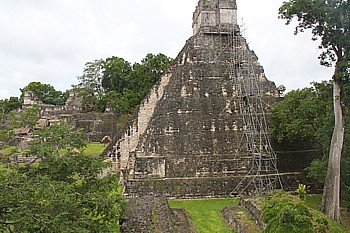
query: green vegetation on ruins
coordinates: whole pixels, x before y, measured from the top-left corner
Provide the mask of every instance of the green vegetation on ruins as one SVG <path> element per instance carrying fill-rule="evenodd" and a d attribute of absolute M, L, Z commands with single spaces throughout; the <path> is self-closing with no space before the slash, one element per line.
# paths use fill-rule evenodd
<path fill-rule="evenodd" d="M 299 196 L 284 192 L 279 191 L 266 198 L 259 198 L 255 199 L 263 209 L 263 220 L 268 223 L 267 228 L 264 232 L 286 232 L 290 233 L 315 232 L 335 233 L 350 232 L 350 214 L 343 207 L 342 214 L 344 221 L 344 225 L 342 225 L 324 215 L 320 211 L 322 199 L 322 195 L 316 194 L 307 194 L 302 201 Z M 226 206 L 238 206 L 239 199 L 228 198 L 226 199 L 202 199 L 180 200 L 170 200 L 168 201 L 171 208 L 184 208 L 189 214 L 190 218 L 194 225 L 197 232 L 205 233 L 208 232 L 234 232 L 229 227 L 221 215 L 220 211 Z M 248 219 L 252 219 L 246 212 Z"/>
<path fill-rule="evenodd" d="M 68 97 L 68 91 L 64 92 L 56 90 L 54 87 L 49 84 L 43 84 L 39 82 L 31 82 L 26 86 L 22 89 L 20 89 L 22 94 L 20 99 L 22 99 L 25 92 L 27 91 L 34 92 L 41 101 L 45 104 L 60 105 L 64 105 Z"/>
<path fill-rule="evenodd" d="M 348 232 L 350 229 L 341 225 L 334 220 L 329 218 L 320 212 L 320 208 L 314 209 L 315 205 L 321 206 L 321 201 L 319 198 L 316 203 L 310 198 L 306 196 L 304 200 L 299 198 L 297 195 L 293 195 L 283 192 L 276 192 L 273 196 L 263 200 L 263 212 L 262 217 L 267 226 L 264 232 L 269 233 L 281 232 L 296 233 L 309 233 L 314 232 L 337 233 Z"/>

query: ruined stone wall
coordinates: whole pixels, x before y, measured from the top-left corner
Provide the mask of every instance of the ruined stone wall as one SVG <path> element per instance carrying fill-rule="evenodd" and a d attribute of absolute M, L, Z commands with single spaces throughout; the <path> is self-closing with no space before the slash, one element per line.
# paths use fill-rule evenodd
<path fill-rule="evenodd" d="M 173 233 L 177 232 L 174 227 L 174 223 L 173 219 L 172 212 L 169 206 L 166 198 L 154 197 L 150 195 L 136 198 L 131 198 L 128 202 L 126 210 L 122 216 L 121 225 L 121 232 L 126 233 L 142 233 L 152 233 L 156 232 Z"/>
<path fill-rule="evenodd" d="M 173 178 L 160 178 L 138 179 L 129 179 L 125 181 L 125 190 L 124 195 L 127 197 L 131 197 L 147 195 L 151 194 L 157 196 L 165 196 L 171 198 L 187 199 L 188 198 L 203 198 L 222 197 L 224 198 L 241 193 L 233 192 L 239 186 L 238 192 L 243 188 L 247 187 L 253 176 L 240 175 L 230 176 L 229 175 L 225 176 L 218 175 L 216 176 Z M 284 191 L 295 191 L 299 183 L 306 183 L 300 173 L 285 173 L 280 175 L 283 185 Z M 241 194 L 250 195 L 250 190 L 246 190 Z"/>
<path fill-rule="evenodd" d="M 171 211 L 172 209 L 173 220 L 175 223 L 176 232 L 179 233 L 195 233 L 196 231 L 194 226 L 190 218 L 188 213 L 185 209 L 179 208 L 172 208 Z"/>
<path fill-rule="evenodd" d="M 141 180 L 139 179 L 128 179 L 125 183 L 125 190 L 124 195 L 127 197 L 131 197 L 147 195 L 151 194 L 157 196 L 163 196 L 182 199 L 221 197 L 228 197 L 235 188 L 244 177 L 245 176 L 227 176 L 225 177 L 211 177 L 189 178 L 176 178 L 154 179 Z"/>
<path fill-rule="evenodd" d="M 70 125 L 75 128 L 83 128 L 83 136 L 87 141 L 92 142 L 100 142 L 104 136 L 108 136 L 112 137 L 116 134 L 117 128 L 115 115 L 111 113 L 97 113 L 93 112 L 83 113 L 77 113 L 74 111 L 60 111 L 46 112 L 42 113 L 42 119 L 46 119 L 49 121 L 64 122 Z"/>
<path fill-rule="evenodd" d="M 108 136 L 113 137 L 117 131 L 115 115 L 111 113 L 81 113 L 77 114 L 72 114 L 72 121 L 73 125 L 77 128 L 83 128 L 84 134 L 85 139 L 91 142 L 100 142 L 104 136 Z"/>
<path fill-rule="evenodd" d="M 225 207 L 225 208 L 221 210 L 221 213 L 224 218 L 228 224 L 229 226 L 233 228 L 235 233 L 258 233 L 262 232 L 259 227 L 255 224 L 255 222 L 248 218 L 241 208 L 237 206 L 232 206 L 228 207 Z"/>
<path fill-rule="evenodd" d="M 240 201 L 240 205 L 245 209 L 256 223 L 261 229 L 265 229 L 266 227 L 266 222 L 265 224 L 262 218 L 262 207 L 257 204 L 253 199 L 245 198 L 246 197 L 241 197 Z"/>

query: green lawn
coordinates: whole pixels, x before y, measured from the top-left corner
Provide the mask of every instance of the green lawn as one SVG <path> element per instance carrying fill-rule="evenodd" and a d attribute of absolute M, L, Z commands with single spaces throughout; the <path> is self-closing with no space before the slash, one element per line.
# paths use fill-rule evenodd
<path fill-rule="evenodd" d="M 5 155 L 10 155 L 14 149 L 15 151 L 16 149 L 16 147 L 14 146 L 10 146 L 5 148 L 1 150 L 0 149 L 1 153 L 3 153 Z"/>
<path fill-rule="evenodd" d="M 197 199 L 195 200 L 169 200 L 169 204 L 171 208 L 181 208 L 186 209 L 198 233 L 230 233 L 234 232 L 226 223 L 222 216 L 220 212 L 225 206 L 238 205 L 239 199 Z"/>
<path fill-rule="evenodd" d="M 98 155 L 102 153 L 105 148 L 105 144 L 101 143 L 88 143 L 86 149 L 84 150 L 84 154 L 89 155 Z"/>
<path fill-rule="evenodd" d="M 96 142 L 92 143 L 88 143 L 86 148 L 84 149 L 83 153 L 86 155 L 98 155 L 102 153 L 105 148 L 105 144 Z M 62 154 L 67 154 L 67 150 L 63 149 L 59 151 L 61 155 Z"/>

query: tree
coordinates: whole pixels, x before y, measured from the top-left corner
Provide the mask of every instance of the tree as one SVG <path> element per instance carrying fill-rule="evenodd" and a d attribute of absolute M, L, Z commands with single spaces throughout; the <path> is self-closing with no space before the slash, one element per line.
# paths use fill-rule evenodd
<path fill-rule="evenodd" d="M 79 156 L 46 157 L 38 166 L 28 165 L 23 167 L 19 166 L 0 170 L 0 232 L 54 232 L 115 232 L 118 227 L 118 222 L 122 213 L 124 204 L 121 194 L 118 190 L 118 180 L 116 176 L 111 174 L 104 177 L 99 177 L 100 171 L 110 165 L 103 162 L 101 158 L 81 155 Z"/>
<path fill-rule="evenodd" d="M 15 128 L 28 128 L 33 130 L 39 118 L 39 113 L 40 109 L 36 106 L 32 106 L 31 108 L 28 108 L 24 111 L 18 114 L 16 114 L 13 112 L 4 113 L 1 118 L 0 123 L 1 121 L 0 132 L 0 149 L 9 148 L 9 153 L 0 154 L 2 162 L 6 164 L 6 168 L 9 165 L 11 156 L 16 153 L 20 150 L 20 146 L 18 144 L 16 148 L 10 148 L 11 143 L 15 138 Z"/>
<path fill-rule="evenodd" d="M 319 57 L 322 65 L 329 66 L 335 64 L 335 69 L 333 77 L 333 98 L 335 122 L 331 143 L 328 166 L 322 201 L 322 211 L 330 217 L 340 222 L 341 221 L 340 210 L 340 170 L 341 156 L 344 137 L 344 115 L 342 107 L 342 85 L 349 80 L 350 44 L 350 3 L 346 0 L 291 0 L 283 3 L 279 11 L 280 18 L 287 20 L 287 24 L 291 23 L 293 18 L 298 18 L 298 24 L 294 33 L 304 32 L 307 28 L 312 30 L 313 40 L 321 39 L 321 43 L 320 48 L 324 50 Z"/>
<path fill-rule="evenodd" d="M 14 130 L 17 128 L 28 128 L 32 130 L 33 130 L 40 116 L 39 114 L 40 110 L 38 106 L 33 106 L 30 108 L 28 108 L 24 111 L 18 114 L 16 114 L 12 112 L 7 113 L 2 116 L 0 130 L 0 149 L 2 149 L 9 146 L 11 141 L 13 141 L 15 134 Z"/>
<path fill-rule="evenodd" d="M 327 145 L 331 136 L 330 128 L 333 123 L 332 119 L 334 116 L 332 112 L 331 84 L 327 82 L 320 83 L 313 83 L 314 87 L 295 90 L 288 92 L 282 101 L 275 104 L 270 111 L 271 129 L 271 138 L 280 143 L 290 143 L 302 147 L 309 148 L 311 146 L 318 149 L 325 155 L 329 152 L 329 145 Z"/>
<path fill-rule="evenodd" d="M 128 82 L 128 77 L 130 73 L 132 70 L 130 63 L 121 58 L 113 56 L 106 59 L 102 64 L 103 68 L 102 87 L 107 91 L 116 91 L 119 93 L 123 93 L 124 88 L 127 86 Z"/>
<path fill-rule="evenodd" d="M 154 84 L 158 82 L 161 77 L 166 71 L 172 59 L 163 54 L 154 55 L 152 54 L 147 54 L 146 57 L 141 60 L 141 63 L 135 63 L 133 66 L 133 71 L 130 78 L 130 89 L 135 90 L 141 95 L 141 100 L 147 94 Z"/>
<path fill-rule="evenodd" d="M 95 110 L 101 100 L 101 96 L 103 96 L 102 80 L 103 74 L 103 70 L 102 66 L 103 60 L 102 59 L 98 60 L 95 60 L 91 62 L 86 62 L 84 70 L 82 76 L 77 77 L 79 82 L 77 85 L 72 85 L 73 89 L 77 94 L 77 96 L 81 97 L 84 108 L 89 111 L 91 110 Z"/>
<path fill-rule="evenodd" d="M 268 233 L 283 232 L 293 233 L 297 233 L 324 232 L 344 232 L 343 227 L 339 224 L 330 223 L 330 219 L 326 217 L 318 211 L 311 208 L 302 200 L 298 200 L 295 196 L 282 192 L 277 192 L 263 202 L 262 217 L 266 225 L 264 232 Z M 304 185 L 300 185 L 301 189 L 305 189 Z"/>
<path fill-rule="evenodd" d="M 141 60 L 141 63 L 135 63 L 132 65 L 127 61 L 122 58 L 114 56 L 105 59 L 86 63 L 83 75 L 78 77 L 79 83 L 78 85 L 73 85 L 73 90 L 81 97 L 86 110 L 89 111 L 104 111 L 108 105 L 117 116 L 120 116 L 124 114 L 132 114 L 153 86 L 159 81 L 161 77 L 167 69 L 172 59 L 162 54 L 155 55 L 151 54 L 147 54 L 146 57 Z"/>
<path fill-rule="evenodd" d="M 66 150 L 68 154 L 77 154 L 81 150 L 86 147 L 86 143 L 82 137 L 82 129 L 73 130 L 69 125 L 65 123 L 60 124 L 55 124 L 45 128 L 36 131 L 36 136 L 37 138 L 29 143 L 29 150 L 27 153 L 32 155 L 36 157 L 41 157 L 56 156 L 60 154 L 60 150 Z"/>
<path fill-rule="evenodd" d="M 26 86 L 22 89 L 20 89 L 22 93 L 22 98 L 23 96 L 25 91 L 30 91 L 34 92 L 41 101 L 45 104 L 59 105 L 63 105 L 66 101 L 68 96 L 67 93 L 64 93 L 60 91 L 57 91 L 54 87 L 49 84 L 43 84 L 40 82 L 31 82 Z"/>
<path fill-rule="evenodd" d="M 19 114 L 14 116 L 14 118 L 10 119 L 10 125 L 13 127 L 11 128 L 16 128 L 27 127 L 33 129 L 40 117 L 40 107 L 36 105 L 26 108 L 23 112 Z"/>
<path fill-rule="evenodd" d="M 0 100 L 0 113 L 2 117 L 4 115 L 2 114 L 8 113 L 14 110 L 18 110 L 21 106 L 20 99 L 19 101 L 18 97 L 10 97 L 10 99 L 8 99 Z"/>
<path fill-rule="evenodd" d="M 0 232 L 108 232 L 115 232 L 118 227 L 118 222 L 122 212 L 124 203 L 118 184 L 118 178 L 114 175 L 101 176 L 103 169 L 109 168 L 110 164 L 103 162 L 103 158 L 82 155 L 74 149 L 83 149 L 86 142 L 82 139 L 81 130 L 74 130 L 62 122 L 36 131 L 36 139 L 30 143 L 29 153 L 41 159 L 39 165 L 12 166 L 8 169 L 0 169 Z M 27 125 L 19 118 L 13 121 L 19 125 Z M 67 151 L 66 155 L 60 156 L 63 150 Z M 33 113 L 28 108 L 25 113 Z M 26 116 L 23 113 L 20 117 Z"/>
<path fill-rule="evenodd" d="M 271 124 L 270 133 L 272 140 L 281 148 L 298 148 L 298 150 L 319 150 L 323 156 L 315 159 L 305 171 L 307 172 L 307 177 L 313 180 L 315 187 L 322 187 L 326 178 L 328 159 L 327 155 L 330 147 L 329 141 L 331 140 L 334 121 L 334 115 L 332 109 L 333 105 L 332 100 L 332 86 L 330 82 L 322 82 L 320 83 L 313 83 L 313 87 L 309 88 L 305 88 L 291 91 L 286 94 L 283 100 L 275 104 L 270 110 L 269 119 Z M 341 188 L 341 196 L 342 200 L 350 203 L 350 196 L 349 189 L 350 185 L 349 172 L 350 159 L 348 155 L 350 150 L 350 124 L 346 124 L 344 136 L 344 141 L 342 161 Z M 350 119 L 350 103 L 349 98 L 344 98 L 345 118 L 347 123 Z M 344 92 L 350 88 L 350 82 L 343 85 Z"/>
<path fill-rule="evenodd" d="M 106 92 L 102 100 L 119 116 L 128 113 L 133 113 L 136 108 L 154 85 L 157 83 L 166 70 L 171 61 L 170 58 L 162 54 L 155 55 L 151 54 L 149 54 L 139 63 L 134 63 L 132 67 L 130 63 L 121 58 L 115 57 L 107 58 L 103 63 L 103 74 L 102 85 Z"/>

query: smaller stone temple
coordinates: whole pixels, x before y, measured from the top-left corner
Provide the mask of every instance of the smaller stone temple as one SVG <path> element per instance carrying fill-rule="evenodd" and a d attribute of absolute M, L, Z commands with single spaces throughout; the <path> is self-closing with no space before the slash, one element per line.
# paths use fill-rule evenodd
<path fill-rule="evenodd" d="M 81 97 L 77 96 L 75 92 L 71 91 L 64 105 L 60 105 L 44 104 L 36 94 L 35 92 L 25 90 L 23 100 L 23 110 L 30 108 L 34 105 L 40 106 L 40 118 L 35 127 L 39 129 L 46 127 L 52 124 L 56 124 L 60 122 L 65 122 L 75 128 L 82 128 L 84 139 L 90 142 L 99 142 L 107 136 L 112 138 L 117 130 L 115 115 L 111 112 L 98 113 L 96 112 L 85 112 L 83 106 Z"/>
<path fill-rule="evenodd" d="M 237 69 L 241 66 L 238 60 L 238 54 L 243 54 L 250 61 L 252 74 L 259 82 L 259 90 L 262 94 L 264 99 L 264 108 L 268 108 L 278 97 L 278 92 L 274 83 L 267 80 L 256 55 L 250 48 L 241 34 L 237 21 L 237 6 L 235 0 L 200 0 L 193 16 L 193 35 L 186 43 L 167 71 L 142 102 L 136 114 L 126 127 L 118 133 L 113 142 L 113 147 L 109 153 L 125 187 L 125 196 L 132 196 L 153 194 L 162 196 L 187 198 L 192 197 L 212 197 L 229 196 L 250 170 L 253 159 L 248 155 L 246 146 L 242 143 L 245 128 L 237 94 L 237 81 L 238 77 L 242 78 Z"/>

